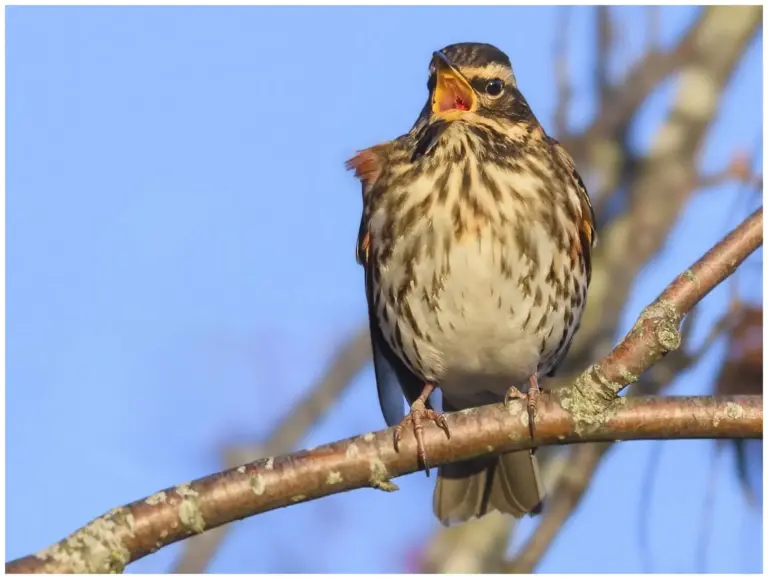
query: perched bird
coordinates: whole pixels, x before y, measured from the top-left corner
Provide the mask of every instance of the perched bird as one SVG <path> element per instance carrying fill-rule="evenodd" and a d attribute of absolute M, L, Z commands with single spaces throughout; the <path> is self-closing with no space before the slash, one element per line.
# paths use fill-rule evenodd
<path fill-rule="evenodd" d="M 460 43 L 434 53 L 429 69 L 428 100 L 409 133 L 360 152 L 346 163 L 362 181 L 363 208 L 357 245 L 357 260 L 363 265 L 379 403 L 388 426 L 396 426 L 395 446 L 407 426 L 414 428 L 420 461 L 429 469 L 423 441 L 424 424 L 432 420 L 450 436 L 444 417 L 433 409 L 430 397 L 435 388 L 441 389 L 445 413 L 521 397 L 526 400 L 530 424 L 533 429 L 540 377 L 553 374 L 567 352 L 580 323 L 591 275 L 590 253 L 596 240 L 593 211 L 586 189 L 568 153 L 543 130 L 518 87 L 508 56 L 490 44 Z M 432 508 L 442 523 L 460 522 L 496 510 L 518 517 L 538 510 L 544 495 L 533 453 L 527 450 L 440 466 Z M 410 414 L 404 415 L 403 395 L 410 405 Z"/>

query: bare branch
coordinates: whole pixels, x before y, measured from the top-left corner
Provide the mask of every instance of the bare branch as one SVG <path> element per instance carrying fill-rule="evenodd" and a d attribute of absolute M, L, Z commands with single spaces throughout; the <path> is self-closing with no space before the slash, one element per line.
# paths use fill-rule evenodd
<path fill-rule="evenodd" d="M 717 114 L 719 101 L 740 59 L 759 25 L 761 10 L 758 6 L 756 12 L 728 6 L 721 12 L 716 8 L 712 8 L 714 14 L 731 20 L 709 23 L 703 34 L 720 34 L 718 41 L 710 41 L 697 46 L 696 55 L 698 60 L 683 70 L 671 110 L 666 120 L 656 134 L 648 154 L 642 163 L 642 173 L 635 179 L 629 192 L 629 220 L 626 241 L 634 247 L 634 253 L 644 263 L 663 246 L 664 239 L 656 235 L 657 224 L 672 225 L 697 185 L 698 173 L 695 162 L 709 127 Z M 636 273 L 626 268 L 620 270 L 621 276 L 615 279 L 622 287 L 630 285 Z M 663 205 L 664 212 L 657 210 Z"/>
<path fill-rule="evenodd" d="M 728 182 L 735 181 L 741 182 L 747 188 L 762 189 L 762 175 L 754 173 L 751 168 L 751 161 L 748 154 L 741 152 L 737 152 L 733 157 L 729 165 L 722 170 L 718 172 L 700 176 L 698 182 L 697 188 L 711 188 Z"/>
<path fill-rule="evenodd" d="M 699 19 L 690 32 L 690 64 L 683 69 L 670 113 L 658 131 L 648 155 L 632 169 L 625 185 L 629 202 L 628 209 L 601 232 L 601 240 L 594 257 L 593 279 L 580 331 L 576 336 L 569 356 L 560 370 L 567 373 L 583 365 L 584 359 L 593 360 L 601 357 L 613 343 L 616 322 L 638 273 L 651 257 L 660 250 L 686 202 L 695 188 L 698 178 L 698 171 L 695 160 L 707 130 L 717 113 L 719 100 L 734 69 L 761 23 L 762 7 L 727 7 L 704 8 Z M 609 165 L 621 164 L 622 151 L 607 154 Z M 606 146 L 609 151 L 617 148 L 615 144 Z"/>
<path fill-rule="evenodd" d="M 254 460 L 260 457 L 286 453 L 293 449 L 301 440 L 307 432 L 341 395 L 371 358 L 369 329 L 366 324 L 355 336 L 339 350 L 325 373 L 317 384 L 309 389 L 307 395 L 293 406 L 288 414 L 268 437 L 266 444 L 225 449 L 225 463 L 229 469 Z M 187 574 L 204 572 L 224 540 L 229 526 L 222 526 L 191 538 L 187 543 L 180 559 L 171 573 Z"/>
<path fill-rule="evenodd" d="M 540 561 L 559 532 L 578 506 L 602 461 L 615 443 L 579 446 L 574 449 L 563 471 L 565 475 L 554 491 L 548 493 L 550 497 L 541 520 L 532 535 L 516 556 L 505 568 L 505 572 L 530 573 Z M 703 356 L 713 344 L 718 331 L 713 329 L 701 347 L 691 356 L 681 349 L 674 352 L 652 367 L 643 376 L 643 380 L 635 385 L 630 395 L 638 393 L 646 395 L 660 392 L 680 372 L 691 366 Z M 724 329 L 728 316 L 719 321 L 717 325 Z"/>
<path fill-rule="evenodd" d="M 406 437 L 401 443 L 401 452 L 395 451 L 392 444 L 394 428 L 390 428 L 288 455 L 263 460 L 167 489 L 149 497 L 113 510 L 90 523 L 59 543 L 39 553 L 6 563 L 6 572 L 120 572 L 125 565 L 165 546 L 223 524 L 260 513 L 357 488 L 368 487 L 390 490 L 395 488 L 389 479 L 420 470 L 414 436 Z M 655 439 L 664 438 L 758 438 L 762 436 L 762 397 L 671 397 L 625 398 L 601 423 L 587 430 L 557 403 L 552 395 L 542 395 L 535 437 L 530 437 L 524 405 L 516 400 L 508 409 L 501 403 L 445 415 L 453 436 L 448 440 L 439 429 L 426 429 L 424 435 L 431 462 L 434 466 L 481 456 L 547 445 L 594 441 Z"/>
<path fill-rule="evenodd" d="M 565 135 L 568 129 L 568 117 L 573 91 L 570 83 L 568 65 L 568 36 L 572 13 L 572 8 L 568 6 L 560 6 L 557 14 L 555 40 L 555 52 L 553 60 L 554 66 L 554 76 L 557 87 L 557 102 L 554 117 L 555 133 L 559 136 Z"/>
<path fill-rule="evenodd" d="M 565 472 L 566 476 L 551 495 L 550 500 L 539 524 L 530 538 L 506 568 L 506 572 L 530 573 L 542 558 L 562 527 L 577 507 L 588 486 L 595 474 L 599 465 L 614 444 L 590 445 L 574 449 Z M 734 323 L 734 317 L 738 316 L 739 310 L 732 307 L 729 313 L 718 321 L 709 333 L 704 342 L 694 354 L 688 354 L 681 350 L 675 350 L 660 362 L 652 366 L 644 375 L 644 380 L 636 385 L 637 393 L 648 394 L 657 392 L 676 375 L 699 360 L 711 347 L 719 335 Z M 740 227 L 750 228 L 754 226 L 748 218 Z M 732 234 L 722 241 L 713 250 L 733 239 Z M 613 352 L 620 351 L 633 331 L 625 339 Z M 713 254 L 710 250 L 694 267 Z M 633 332 L 644 318 L 642 314 Z M 680 278 L 667 288 L 673 288 Z"/>
<path fill-rule="evenodd" d="M 632 329 L 623 340 L 601 363 L 592 365 L 576 381 L 563 398 L 563 403 L 575 413 L 586 412 L 585 419 L 589 420 L 595 406 L 605 407 L 614 401 L 615 397 L 628 385 L 637 381 L 640 374 L 668 353 L 677 349 L 681 343 L 680 326 L 683 316 L 687 313 L 718 284 L 727 277 L 753 252 L 762 245 L 762 207 L 748 218 L 694 264 L 677 277 L 654 302 L 645 309 Z"/>
<path fill-rule="evenodd" d="M 613 94 L 611 99 L 587 130 L 578 136 L 562 139 L 567 150 L 587 152 L 589 143 L 594 143 L 615 134 L 617 129 L 627 124 L 634 116 L 644 101 L 659 84 L 682 66 L 696 62 L 707 68 L 719 68 L 732 57 L 726 50 L 712 60 L 710 52 L 724 46 L 741 50 L 740 43 L 734 41 L 743 37 L 750 38 L 760 25 L 762 17 L 762 6 L 710 6 L 702 9 L 697 19 L 676 46 L 669 51 L 647 53 L 643 59 L 632 66 Z"/>
<path fill-rule="evenodd" d="M 646 20 L 647 24 L 646 29 L 646 53 L 658 52 L 660 46 L 661 18 L 661 5 L 652 5 L 646 7 Z"/>
<path fill-rule="evenodd" d="M 479 456 L 553 444 L 624 439 L 760 437 L 762 430 L 762 397 L 722 398 L 660 398 L 656 399 L 614 398 L 623 388 L 662 357 L 679 346 L 681 317 L 728 275 L 762 243 L 762 207 L 682 274 L 647 308 L 624 340 L 602 362 L 587 369 L 570 388 L 562 389 L 561 409 L 548 395 L 537 420 L 536 436 L 531 439 L 522 403 L 516 402 L 508 410 L 501 404 L 461 411 L 446 416 L 452 436 L 447 440 L 437 428 L 423 432 L 433 466 Z M 106 514 L 47 550 L 6 564 L 7 572 L 113 571 L 161 547 L 246 516 L 363 486 L 392 491 L 397 487 L 388 479 L 419 470 L 414 436 L 408 436 L 402 443 L 403 453 L 397 453 L 391 444 L 393 428 L 276 459 L 270 458 L 169 489 Z"/>
<path fill-rule="evenodd" d="M 599 107 L 604 107 L 608 99 L 611 88 L 609 77 L 609 67 L 612 54 L 613 56 L 612 48 L 614 37 L 613 23 L 611 18 L 610 7 L 606 5 L 600 5 L 595 7 L 596 12 L 597 28 L 595 82 Z"/>
<path fill-rule="evenodd" d="M 578 505 L 600 463 L 612 444 L 583 446 L 575 449 L 565 470 L 568 474 L 553 492 L 541 521 L 528 541 L 507 567 L 507 572 L 530 573 L 542 558 L 559 531 Z M 695 271 L 707 271 L 707 277 L 718 274 L 708 264 L 717 262 L 726 254 L 725 260 L 733 259 L 734 270 L 757 246 L 755 240 L 745 241 L 755 234 L 762 240 L 762 210 L 760 209 L 717 245 L 688 270 L 694 276 L 691 280 L 700 299 L 712 288 L 706 286 L 707 280 L 697 279 Z M 637 384 L 644 393 L 656 392 L 676 374 L 692 364 L 708 351 L 717 336 L 726 326 L 731 317 L 725 316 L 716 326 L 696 353 L 687 356 L 683 350 L 675 350 L 659 364 L 652 365 L 643 382 Z M 625 339 L 605 360 L 616 370 L 620 381 L 626 381 L 634 370 L 630 367 L 615 366 L 626 355 L 632 356 L 632 344 L 644 354 L 643 342 L 657 341 L 652 330 L 638 343 L 638 332 L 644 330 L 643 322 L 652 307 L 648 307 Z M 685 272 L 675 280 L 654 303 L 665 310 L 670 319 L 685 312 L 675 309 L 673 296 L 679 296 L 688 279 Z M 590 404 L 600 407 L 608 406 L 621 388 L 602 393 L 603 398 L 581 400 L 577 389 L 564 390 L 563 403 L 569 407 L 571 402 L 566 403 L 565 398 L 575 393 L 576 408 L 586 408 L 585 418 L 588 422 L 594 409 Z M 732 256 L 731 251 L 741 244 L 754 247 L 749 251 L 745 246 L 743 255 Z M 575 382 L 590 380 L 589 369 Z M 605 386 L 616 388 L 607 376 Z M 654 364 L 647 358 L 643 358 L 641 364 Z M 679 335 L 678 325 L 674 325 L 673 335 Z"/>

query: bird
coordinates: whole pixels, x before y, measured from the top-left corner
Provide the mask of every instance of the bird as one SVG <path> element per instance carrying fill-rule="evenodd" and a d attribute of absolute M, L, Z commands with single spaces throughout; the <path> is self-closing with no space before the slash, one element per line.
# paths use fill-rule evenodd
<path fill-rule="evenodd" d="M 429 64 L 426 102 L 408 133 L 359 151 L 345 164 L 362 183 L 362 211 L 356 246 L 356 260 L 363 268 L 375 376 L 380 407 L 387 425 L 393 427 L 396 451 L 405 429 L 412 429 L 417 445 L 418 459 L 430 475 L 422 431 L 432 422 L 450 436 L 444 413 L 517 399 L 524 402 L 533 436 L 541 378 L 554 375 L 579 328 L 591 277 L 592 251 L 597 241 L 593 206 L 573 159 L 559 141 L 546 133 L 519 88 L 509 57 L 491 43 L 455 43 L 433 53 Z M 533 449 L 439 465 L 433 497 L 433 513 L 443 525 L 459 524 L 496 510 L 516 518 L 540 513 L 545 495 Z M 437 410 L 433 395 L 438 389 L 442 397 L 442 413 Z"/>

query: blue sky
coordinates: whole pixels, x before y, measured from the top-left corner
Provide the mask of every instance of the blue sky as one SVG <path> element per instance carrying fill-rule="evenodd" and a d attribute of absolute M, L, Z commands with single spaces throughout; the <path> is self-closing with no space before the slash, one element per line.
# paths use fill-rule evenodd
<path fill-rule="evenodd" d="M 457 41 L 493 42 L 511 56 L 519 83 L 539 118 L 550 128 L 555 97 L 551 61 L 555 8 L 257 7 L 215 8 L 7 8 L 7 294 L 6 559 L 15 558 L 44 547 L 112 507 L 220 469 L 219 450 L 225 443 L 259 440 L 321 372 L 336 348 L 366 319 L 362 277 L 353 252 L 360 211 L 360 188 L 342 164 L 356 151 L 408 130 L 425 99 L 426 71 L 431 51 Z M 418 474 L 398 480 L 401 492 L 356 491 L 268 513 L 237 524 L 209 570 L 217 572 L 399 572 L 410 552 L 424 544 L 437 527 L 431 512 L 432 480 Z M 706 440 L 666 444 L 650 508 L 639 497 L 654 443 L 623 443 L 604 466 L 584 502 L 540 567 L 541 572 L 642 571 L 637 541 L 638 517 L 650 509 L 651 549 L 656 571 L 693 571 L 712 444 Z M 674 232 L 667 251 L 639 276 L 625 315 L 625 328 L 665 284 L 738 221 L 725 215 L 739 188 L 725 185 L 696 195 Z M 736 488 L 730 453 L 724 455 L 718 477 L 708 569 L 723 572 L 760 572 L 762 529 L 759 513 L 747 509 Z M 736 147 L 752 147 L 761 134 L 761 38 L 740 67 L 702 156 L 702 165 L 720 170 Z M 383 427 L 370 370 L 366 371 L 302 443 L 311 446 Z M 582 127 L 596 110 L 590 90 L 592 59 L 590 8 L 576 8 L 569 47 L 575 90 L 571 126 Z M 621 9 L 624 45 L 614 71 L 621 72 L 643 49 L 641 9 Z M 675 384 L 676 394 L 708 391 L 723 345 Z M 638 147 L 648 143 L 673 91 L 670 84 L 648 103 L 632 140 Z M 694 8 L 663 8 L 661 39 L 668 46 L 694 17 Z M 128 567 L 133 572 L 169 571 L 181 548 L 177 544 Z M 726 288 L 708 297 L 696 333 L 698 341 L 725 307 Z M 741 290 L 755 299 L 762 294 L 755 275 L 741 277 Z"/>

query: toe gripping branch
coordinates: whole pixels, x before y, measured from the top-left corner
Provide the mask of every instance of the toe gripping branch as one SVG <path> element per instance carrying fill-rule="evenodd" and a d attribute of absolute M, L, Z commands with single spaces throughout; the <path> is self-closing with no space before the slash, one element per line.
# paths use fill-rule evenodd
<path fill-rule="evenodd" d="M 426 402 L 429 396 L 435 388 L 433 384 L 426 384 L 421 394 L 412 404 L 409 413 L 395 429 L 394 434 L 394 446 L 396 451 L 399 451 L 399 444 L 404 429 L 409 422 L 412 426 L 417 444 L 417 457 L 425 469 L 427 476 L 429 476 L 429 465 L 423 437 L 424 420 L 433 421 L 445 432 L 446 436 L 450 439 L 450 431 L 444 415 L 426 407 Z"/>
<path fill-rule="evenodd" d="M 536 375 L 529 377 L 529 388 L 527 394 L 523 394 L 519 389 L 514 386 L 509 388 L 505 397 L 505 405 L 508 406 L 510 401 L 514 399 L 521 400 L 525 400 L 526 404 L 529 421 L 529 428 L 532 439 L 535 433 L 535 420 L 537 413 L 537 407 L 541 392 Z"/>

